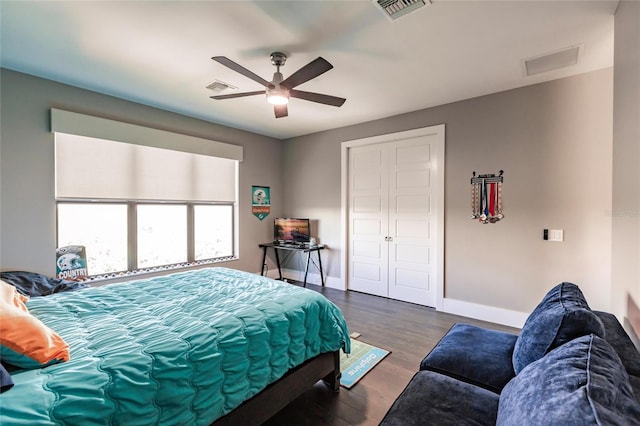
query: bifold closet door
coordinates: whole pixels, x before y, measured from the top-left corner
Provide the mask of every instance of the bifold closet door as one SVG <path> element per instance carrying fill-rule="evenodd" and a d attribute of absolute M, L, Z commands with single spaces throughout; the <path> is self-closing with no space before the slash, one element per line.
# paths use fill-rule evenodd
<path fill-rule="evenodd" d="M 388 208 L 389 237 L 388 241 L 389 253 L 388 297 L 428 306 L 435 306 L 436 294 L 434 275 L 435 267 L 432 254 L 436 247 L 435 240 L 432 236 L 433 221 L 437 219 L 432 208 L 432 201 L 435 195 L 432 186 L 435 170 L 432 158 L 432 147 L 426 136 L 397 142 L 388 152 L 389 185 Z"/>
<path fill-rule="evenodd" d="M 350 241 L 349 248 L 350 270 L 349 289 L 375 295 L 388 297 L 388 245 L 385 240 L 388 233 L 388 171 L 386 153 L 386 144 L 375 144 L 350 149 L 349 158 L 349 211 Z"/>
<path fill-rule="evenodd" d="M 433 261 L 436 244 L 433 229 L 438 219 L 433 208 L 437 178 L 437 156 L 433 156 L 435 147 L 428 135 L 413 138 L 351 148 L 349 155 L 349 289 L 428 306 L 435 306 L 436 296 L 434 274 L 438 272 Z"/>

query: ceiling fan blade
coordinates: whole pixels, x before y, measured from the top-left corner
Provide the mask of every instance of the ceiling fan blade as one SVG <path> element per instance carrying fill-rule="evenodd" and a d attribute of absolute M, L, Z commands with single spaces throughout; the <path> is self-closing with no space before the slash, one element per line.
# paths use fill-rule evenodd
<path fill-rule="evenodd" d="M 210 98 L 218 100 L 235 98 L 242 97 L 257 95 L 261 94 L 265 94 L 267 92 L 264 90 L 260 91 L 247 92 L 230 94 L 223 95 L 211 96 Z"/>
<path fill-rule="evenodd" d="M 288 115 L 288 109 L 286 104 L 284 105 L 274 105 L 274 109 L 275 117 L 278 118 L 287 117 Z"/>
<path fill-rule="evenodd" d="M 271 83 L 265 80 L 259 76 L 240 65 L 229 59 L 223 56 L 216 56 L 211 59 L 253 80 L 270 89 L 273 89 L 275 86 Z"/>
<path fill-rule="evenodd" d="M 302 91 L 298 90 L 289 90 L 290 97 L 297 98 L 328 105 L 339 107 L 343 105 L 346 99 L 328 95 L 311 92 Z"/>
<path fill-rule="evenodd" d="M 288 89 L 292 89 L 297 86 L 310 80 L 326 72 L 334 67 L 322 57 L 318 57 L 318 58 L 304 66 L 280 83 L 280 85 Z"/>

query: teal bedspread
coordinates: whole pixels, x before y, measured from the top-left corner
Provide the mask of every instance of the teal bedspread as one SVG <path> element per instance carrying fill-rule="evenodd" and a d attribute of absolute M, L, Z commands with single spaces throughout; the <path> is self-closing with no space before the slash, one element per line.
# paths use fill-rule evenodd
<path fill-rule="evenodd" d="M 256 275 L 225 268 L 208 268 L 146 279 L 33 298 L 27 304 L 30 312 L 63 337 L 70 346 L 71 360 L 44 368 L 12 372 L 15 388 L 0 395 L 0 425 L 151 425 L 208 425 L 283 376 L 290 369 L 319 354 L 349 347 L 348 330 L 341 311 L 319 293 Z"/>

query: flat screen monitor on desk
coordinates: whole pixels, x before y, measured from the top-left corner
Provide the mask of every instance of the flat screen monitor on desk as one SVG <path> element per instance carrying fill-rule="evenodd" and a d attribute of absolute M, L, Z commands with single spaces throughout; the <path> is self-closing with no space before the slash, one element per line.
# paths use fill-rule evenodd
<path fill-rule="evenodd" d="M 310 241 L 310 223 L 309 219 L 291 218 L 276 218 L 274 221 L 274 242 L 280 244 L 298 244 L 302 245 Z"/>

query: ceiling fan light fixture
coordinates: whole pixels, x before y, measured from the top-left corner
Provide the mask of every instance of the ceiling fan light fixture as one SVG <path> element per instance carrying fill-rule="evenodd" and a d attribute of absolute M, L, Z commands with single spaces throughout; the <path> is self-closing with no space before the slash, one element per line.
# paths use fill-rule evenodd
<path fill-rule="evenodd" d="M 289 98 L 289 92 L 285 89 L 279 89 L 277 88 L 275 89 L 268 90 L 266 94 L 268 102 L 273 105 L 284 105 L 288 104 Z"/>
<path fill-rule="evenodd" d="M 286 55 L 281 52 L 275 52 L 270 55 L 272 63 L 276 68 L 272 81 L 270 82 L 224 56 L 213 56 L 213 60 L 242 75 L 264 86 L 265 90 L 247 92 L 214 96 L 210 97 L 217 100 L 237 98 L 262 94 L 266 95 L 268 103 L 273 105 L 275 118 L 288 117 L 287 105 L 290 97 L 326 105 L 338 107 L 343 105 L 346 99 L 318 93 L 294 89 L 298 86 L 325 73 L 334 67 L 324 58 L 318 57 L 292 74 L 285 80 L 279 70 L 286 60 Z"/>

